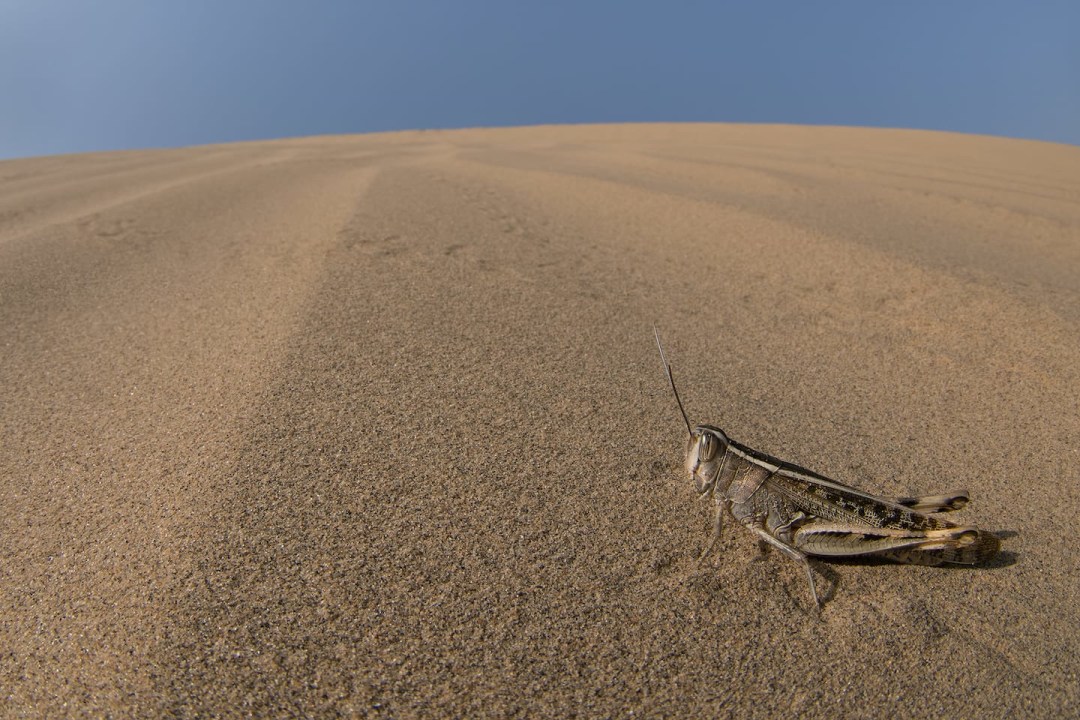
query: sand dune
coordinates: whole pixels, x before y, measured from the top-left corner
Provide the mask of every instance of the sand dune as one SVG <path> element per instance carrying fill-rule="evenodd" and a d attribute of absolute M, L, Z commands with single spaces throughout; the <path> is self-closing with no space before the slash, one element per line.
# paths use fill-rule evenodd
<path fill-rule="evenodd" d="M 672 716 L 977 717 L 1076 715 L 1080 710 L 1080 251 L 1080 148 L 1042 143 L 936 133 L 839 128 L 627 125 L 398 133 L 0 162 L 0 702 L 3 716 L 354 714 L 388 716 Z M 832 600 L 813 613 L 800 568 L 729 527 L 714 562 L 697 563 L 712 516 L 682 472 L 683 429 L 653 344 L 651 324 L 660 325 L 691 416 L 756 447 L 882 494 L 925 493 L 966 486 L 974 499 L 961 518 L 1001 534 L 1005 552 L 988 567 L 955 570 L 879 564 L 818 564 Z"/>

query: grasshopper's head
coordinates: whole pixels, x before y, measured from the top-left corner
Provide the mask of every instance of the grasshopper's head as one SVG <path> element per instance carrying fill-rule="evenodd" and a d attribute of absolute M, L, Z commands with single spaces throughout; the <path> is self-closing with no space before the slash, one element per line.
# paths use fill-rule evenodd
<path fill-rule="evenodd" d="M 729 441 L 723 431 L 711 425 L 698 425 L 691 433 L 686 446 L 686 469 L 694 481 L 697 492 L 702 495 L 712 490 L 717 480 Z"/>
<path fill-rule="evenodd" d="M 711 491 L 715 485 L 729 441 L 723 431 L 716 427 L 708 425 L 699 425 L 691 430 L 691 424 L 676 387 L 670 365 L 667 360 L 657 331 L 654 325 L 654 334 L 669 383 L 685 423 L 689 436 L 687 441 L 685 465 L 688 472 L 694 480 L 698 493 L 703 494 Z"/>

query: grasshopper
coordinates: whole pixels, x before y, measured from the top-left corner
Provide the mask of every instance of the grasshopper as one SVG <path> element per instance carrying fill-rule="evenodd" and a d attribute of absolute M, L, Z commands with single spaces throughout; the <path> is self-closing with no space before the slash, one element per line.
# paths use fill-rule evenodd
<path fill-rule="evenodd" d="M 685 464 L 701 498 L 712 496 L 716 504 L 713 537 L 701 555 L 703 560 L 714 548 L 722 533 L 724 514 L 729 514 L 756 535 L 763 548 L 772 546 L 804 568 L 815 604 L 821 606 L 808 556 L 839 558 L 881 558 L 901 563 L 936 566 L 947 563 L 975 565 L 993 557 L 1001 547 L 998 536 L 973 526 L 956 525 L 933 515 L 961 509 L 970 499 L 966 490 L 923 497 L 881 498 L 756 450 L 730 439 L 721 428 L 703 423 L 692 428 L 676 388 L 672 372 L 654 326 L 656 341 L 667 376 L 689 433 Z"/>

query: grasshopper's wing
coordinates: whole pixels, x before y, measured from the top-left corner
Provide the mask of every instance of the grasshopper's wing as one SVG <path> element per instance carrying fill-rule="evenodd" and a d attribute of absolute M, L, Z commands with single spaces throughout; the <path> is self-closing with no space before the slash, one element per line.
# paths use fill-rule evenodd
<path fill-rule="evenodd" d="M 956 511 L 965 507 L 971 498 L 967 490 L 953 490 L 935 495 L 919 496 L 904 496 L 893 498 L 881 498 L 870 496 L 875 499 L 906 507 L 924 514 L 931 514 Z M 732 441 L 731 445 L 760 464 L 771 465 L 781 469 L 785 469 L 807 478 L 820 481 L 828 484 L 860 495 L 867 496 L 865 492 L 810 470 Z"/>
<path fill-rule="evenodd" d="M 969 501 L 969 493 L 965 490 L 958 490 L 938 495 L 922 496 L 917 497 L 911 496 L 892 498 L 891 502 L 928 514 L 948 512 L 959 510 L 966 506 Z"/>
<path fill-rule="evenodd" d="M 733 442 L 730 445 L 740 453 L 772 471 L 764 482 L 769 489 L 782 497 L 790 504 L 810 517 L 855 526 L 921 531 L 955 527 L 955 525 L 889 499 L 875 496 L 822 475 Z"/>

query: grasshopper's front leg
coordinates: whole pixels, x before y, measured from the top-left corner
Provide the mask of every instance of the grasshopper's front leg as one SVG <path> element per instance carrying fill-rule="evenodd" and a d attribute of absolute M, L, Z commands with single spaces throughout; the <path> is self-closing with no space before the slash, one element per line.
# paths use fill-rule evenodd
<path fill-rule="evenodd" d="M 725 502 L 718 499 L 715 510 L 714 521 L 714 529 L 711 538 L 709 542 L 700 555 L 697 562 L 700 564 L 707 557 L 712 553 L 722 535 L 723 525 L 723 515 L 727 510 Z"/>

